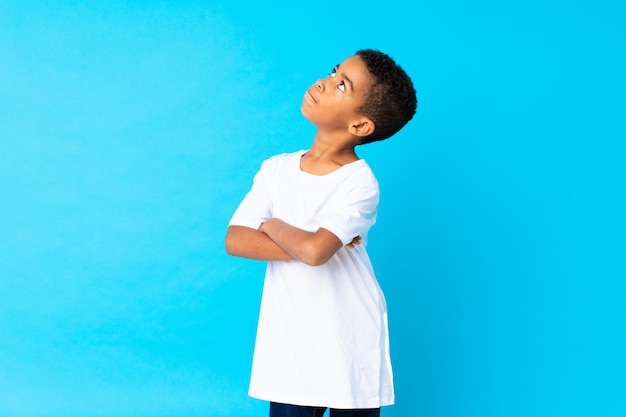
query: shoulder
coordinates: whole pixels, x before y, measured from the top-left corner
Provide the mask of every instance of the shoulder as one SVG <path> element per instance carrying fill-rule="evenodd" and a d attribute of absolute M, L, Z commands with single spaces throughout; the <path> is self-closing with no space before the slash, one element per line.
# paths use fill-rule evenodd
<path fill-rule="evenodd" d="M 286 171 L 292 170 L 299 167 L 298 160 L 301 155 L 304 151 L 298 151 L 300 152 L 283 153 L 272 156 L 264 160 L 263 161 L 255 177 L 272 177 L 286 175 Z"/>
<path fill-rule="evenodd" d="M 377 206 L 380 196 L 379 184 L 372 170 L 364 160 L 359 160 L 345 167 L 345 169 L 338 185 L 338 194 L 341 200 L 347 202 L 367 202 L 367 204 L 373 204 Z"/>
<path fill-rule="evenodd" d="M 359 187 L 374 188 L 379 189 L 378 181 L 373 171 L 365 160 L 358 160 L 343 168 L 346 168 L 342 180 L 342 185 L 346 186 Z"/>
<path fill-rule="evenodd" d="M 284 153 L 278 154 L 270 157 L 264 160 L 262 164 L 262 168 L 274 168 L 284 166 L 293 163 L 299 159 L 305 151 L 296 151 L 298 152 Z"/>

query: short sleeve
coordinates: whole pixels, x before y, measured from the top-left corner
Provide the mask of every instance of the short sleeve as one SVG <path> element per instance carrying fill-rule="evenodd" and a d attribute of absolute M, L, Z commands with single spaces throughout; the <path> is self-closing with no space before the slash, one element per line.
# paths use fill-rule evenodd
<path fill-rule="evenodd" d="M 341 240 L 344 245 L 350 243 L 357 235 L 365 238 L 370 228 L 375 224 L 379 199 L 379 187 L 375 177 L 369 169 L 358 173 L 366 175 L 354 175 L 346 179 L 341 185 L 338 193 L 329 206 L 320 215 L 320 227 L 329 230 Z"/>
<path fill-rule="evenodd" d="M 246 226 L 254 229 L 258 229 L 262 223 L 271 218 L 272 206 L 268 184 L 268 161 L 265 161 L 255 176 L 250 190 L 245 196 L 234 213 L 229 223 L 229 226 Z"/>

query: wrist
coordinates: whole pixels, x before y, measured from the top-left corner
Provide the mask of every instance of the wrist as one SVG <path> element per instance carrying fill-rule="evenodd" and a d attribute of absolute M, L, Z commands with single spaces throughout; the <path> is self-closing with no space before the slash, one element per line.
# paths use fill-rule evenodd
<path fill-rule="evenodd" d="M 261 232 L 263 232 L 267 234 L 267 229 L 272 220 L 271 218 L 262 222 L 258 229 Z"/>

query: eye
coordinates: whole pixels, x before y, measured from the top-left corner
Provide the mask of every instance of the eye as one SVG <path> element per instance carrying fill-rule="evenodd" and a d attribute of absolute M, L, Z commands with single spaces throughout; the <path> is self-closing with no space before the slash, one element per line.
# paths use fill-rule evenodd
<path fill-rule="evenodd" d="M 345 83 L 342 81 L 341 81 L 338 86 L 338 89 L 343 92 L 345 92 Z"/>
<path fill-rule="evenodd" d="M 335 77 L 336 73 L 336 66 L 329 74 L 329 76 L 334 77 Z"/>

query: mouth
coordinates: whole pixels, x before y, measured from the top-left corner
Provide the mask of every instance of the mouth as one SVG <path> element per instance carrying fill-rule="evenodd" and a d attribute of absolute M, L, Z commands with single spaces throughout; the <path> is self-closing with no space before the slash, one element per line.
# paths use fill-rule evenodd
<path fill-rule="evenodd" d="M 314 95 L 312 94 L 311 89 L 308 89 L 306 92 L 305 96 L 307 97 L 315 103 L 319 102 L 318 101 Z"/>

